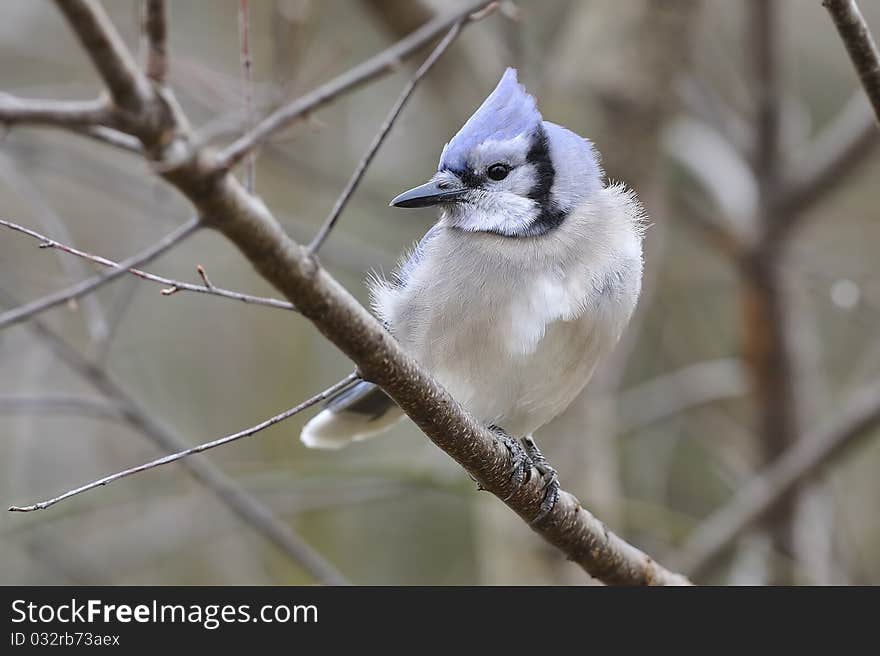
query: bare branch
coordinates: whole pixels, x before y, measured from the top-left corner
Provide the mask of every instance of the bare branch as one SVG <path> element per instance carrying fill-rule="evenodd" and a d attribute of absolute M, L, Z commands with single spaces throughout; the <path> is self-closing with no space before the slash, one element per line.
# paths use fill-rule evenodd
<path fill-rule="evenodd" d="M 271 136 L 302 116 L 320 108 L 344 94 L 394 69 L 406 58 L 463 18 L 489 5 L 492 0 L 468 0 L 464 5 L 448 15 L 434 19 L 387 49 L 269 115 L 252 130 L 235 141 L 220 154 L 217 163 L 219 168 L 228 170 L 240 162 L 245 156 L 263 143 Z"/>
<path fill-rule="evenodd" d="M 250 47 L 250 32 L 248 0 L 239 0 L 238 22 L 239 26 L 240 62 L 242 73 L 246 122 L 247 129 L 252 130 L 255 122 L 254 115 L 252 69 L 252 61 Z M 255 184 L 256 150 L 248 153 L 244 160 L 245 186 L 248 191 L 253 192 Z"/>
<path fill-rule="evenodd" d="M 880 121 L 880 55 L 872 35 L 854 0 L 823 0 L 823 5 L 829 12 L 836 26 L 873 108 L 878 121 Z"/>
<path fill-rule="evenodd" d="M 89 293 L 118 277 L 127 273 L 148 281 L 163 285 L 162 295 L 169 296 L 184 291 L 213 295 L 255 305 L 260 305 L 295 311 L 295 307 L 289 301 L 251 295 L 206 284 L 198 285 L 168 278 L 143 271 L 134 267 L 154 259 L 184 239 L 199 227 L 199 220 L 195 217 L 146 250 L 121 262 L 117 262 L 79 250 L 51 239 L 37 232 L 11 222 L 0 219 L 0 225 L 25 234 L 39 240 L 41 248 L 53 248 L 112 269 L 108 272 L 94 276 L 69 288 L 41 298 L 18 308 L 0 314 L 0 330 L 8 326 L 28 319 L 41 312 Z"/>
<path fill-rule="evenodd" d="M 159 84 L 164 84 L 168 74 L 167 17 L 167 8 L 165 0 L 146 0 L 143 21 L 143 30 L 147 43 L 147 48 L 145 70 L 148 78 Z"/>
<path fill-rule="evenodd" d="M 141 154 L 143 150 L 140 141 L 136 138 L 111 127 L 118 123 L 117 116 L 106 99 L 102 98 L 86 101 L 75 101 L 27 99 L 0 92 L 0 124 L 9 126 L 17 124 L 34 124 L 62 128 L 104 142 L 121 149 Z"/>
<path fill-rule="evenodd" d="M 189 472 L 217 497 L 226 507 L 258 533 L 265 537 L 318 581 L 331 585 L 343 585 L 348 583 L 338 571 L 286 524 L 279 520 L 267 506 L 244 490 L 224 472 L 202 457 L 185 459 L 183 464 Z M 37 318 L 28 325 L 52 350 L 58 358 L 87 381 L 109 400 L 116 404 L 128 424 L 164 451 L 175 452 L 187 448 L 187 443 L 165 424 L 154 418 L 153 414 L 105 371 L 87 360 Z M 4 304 L 16 302 L 0 289 L 0 299 Z"/>
<path fill-rule="evenodd" d="M 87 397 L 64 395 L 41 395 L 39 396 L 0 396 L 0 414 L 27 413 L 33 413 L 42 416 L 48 414 L 75 414 L 103 419 L 122 420 L 122 414 L 119 408 L 103 399 Z"/>
<path fill-rule="evenodd" d="M 143 155 L 144 151 L 140 141 L 136 138 L 117 130 L 99 125 L 88 125 L 84 126 L 74 126 L 69 129 L 74 132 L 122 150 L 141 155 Z"/>
<path fill-rule="evenodd" d="M 94 0 L 55 0 L 55 4 L 64 15 L 103 80 L 107 86 L 113 99 L 118 106 L 131 112 L 139 112 L 153 100 L 153 93 L 148 81 L 138 68 L 120 36 L 99 3 Z"/>
<path fill-rule="evenodd" d="M 10 506 L 8 510 L 14 512 L 30 512 L 48 508 L 64 500 L 78 495 L 97 487 L 105 486 L 115 481 L 144 471 L 175 462 L 182 459 L 253 435 L 293 416 L 338 393 L 359 379 L 358 373 L 353 373 L 337 383 L 303 402 L 248 429 L 162 457 L 135 467 L 120 471 L 71 490 L 51 499 L 26 506 Z"/>
<path fill-rule="evenodd" d="M 401 112 L 418 84 L 457 37 L 463 25 L 467 21 L 466 17 L 456 22 L 420 67 L 404 88 L 355 170 L 309 247 L 310 254 L 315 254 L 320 248 L 339 218 L 377 152 L 383 143 Z"/>
<path fill-rule="evenodd" d="M 0 330 L 10 325 L 27 320 L 44 311 L 85 295 L 123 275 L 137 271 L 133 267 L 151 261 L 193 233 L 201 225 L 197 217 L 193 217 L 147 249 L 119 263 L 85 253 L 50 239 L 41 234 L 19 225 L 0 219 L 0 225 L 28 235 L 39 240 L 41 248 L 53 248 L 88 259 L 108 267 L 112 267 L 111 271 L 96 275 L 72 286 L 0 314 Z"/>
<path fill-rule="evenodd" d="M 20 98 L 6 93 L 0 93 L 0 124 L 30 123 L 66 127 L 78 127 L 108 124 L 111 117 L 111 109 L 107 101 L 102 98 L 92 100 L 78 101 L 49 100 Z"/>
<path fill-rule="evenodd" d="M 846 105 L 836 118 L 819 135 L 816 139 L 793 157 L 791 170 L 778 203 L 781 213 L 789 218 L 788 223 L 779 227 L 786 232 L 795 226 L 804 212 L 847 179 L 850 173 L 867 160 L 868 155 L 874 151 L 880 142 L 880 131 L 873 113 L 863 94 L 858 92 Z"/>
<path fill-rule="evenodd" d="M 678 560 L 682 569 L 696 576 L 706 571 L 741 534 L 780 505 L 803 483 L 814 477 L 856 443 L 880 425 L 880 381 L 876 381 L 850 401 L 841 416 L 826 428 L 801 438 L 772 464 L 742 487 L 729 503 L 716 512 L 692 533 L 680 552 Z"/>

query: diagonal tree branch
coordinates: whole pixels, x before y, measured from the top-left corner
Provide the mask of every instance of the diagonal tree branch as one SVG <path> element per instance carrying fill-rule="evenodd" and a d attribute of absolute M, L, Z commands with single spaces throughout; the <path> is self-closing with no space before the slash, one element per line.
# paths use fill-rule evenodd
<path fill-rule="evenodd" d="M 880 121 L 880 55 L 871 33 L 857 5 L 855 0 L 823 0 L 823 5 L 828 11 L 842 39 L 867 95 L 874 109 L 878 121 Z"/>
<path fill-rule="evenodd" d="M 204 458 L 188 458 L 183 463 L 189 472 L 216 496 L 220 502 L 258 533 L 264 536 L 293 561 L 298 563 L 318 581 L 332 585 L 344 585 L 348 582 L 338 571 L 286 524 L 279 520 L 266 505 L 243 489 L 223 471 Z M 59 337 L 38 318 L 29 323 L 30 329 L 69 367 L 118 407 L 125 421 L 139 433 L 165 451 L 176 452 L 185 449 L 188 445 L 171 428 L 159 420 L 118 382 L 103 369 L 84 358 L 80 353 Z M 3 303 L 16 302 L 0 289 L 0 299 Z"/>
<path fill-rule="evenodd" d="M 343 94 L 353 90 L 396 68 L 402 60 L 408 57 L 456 23 L 490 4 L 492 0 L 469 0 L 450 14 L 436 18 L 382 52 L 356 66 L 325 84 L 275 111 L 262 121 L 251 131 L 239 138 L 222 152 L 217 161 L 218 168 L 229 170 L 237 164 L 250 152 L 261 145 L 270 137 L 304 115 L 319 109 Z"/>
<path fill-rule="evenodd" d="M 309 245 L 309 254 L 316 254 L 335 225 L 372 161 L 418 84 L 457 37 L 464 23 L 468 19 L 464 18 L 456 22 L 419 68 L 402 91 L 352 175 L 314 239 Z"/>
<path fill-rule="evenodd" d="M 129 112 L 138 112 L 144 109 L 152 102 L 154 95 L 148 81 L 138 68 L 132 56 L 101 6 L 96 0 L 55 0 L 56 6 L 64 15 L 108 89 L 116 105 Z"/>
<path fill-rule="evenodd" d="M 147 249 L 117 264 L 108 260 L 87 254 L 59 243 L 31 230 L 10 222 L 0 219 L 0 225 L 7 227 L 40 240 L 41 248 L 56 248 L 113 268 L 109 271 L 93 276 L 72 286 L 0 314 L 0 330 L 8 326 L 27 320 L 44 311 L 85 295 L 121 276 L 135 271 L 133 267 L 149 262 L 168 250 L 193 233 L 200 225 L 198 217 L 193 217 Z"/>
<path fill-rule="evenodd" d="M 212 295 L 239 301 L 248 304 L 260 305 L 294 311 L 295 307 L 290 302 L 279 299 L 257 296 L 217 287 L 208 281 L 201 266 L 196 268 L 206 284 L 199 285 L 160 276 L 134 268 L 154 259 L 187 237 L 200 226 L 198 218 L 194 216 L 191 220 L 144 251 L 121 262 L 117 262 L 79 250 L 51 239 L 41 234 L 17 224 L 0 219 L 0 225 L 40 240 L 40 248 L 53 248 L 110 268 L 109 272 L 92 277 L 67 289 L 43 297 L 25 305 L 0 314 L 0 330 L 10 325 L 24 321 L 50 308 L 90 293 L 110 281 L 127 273 L 148 281 L 163 285 L 162 294 L 168 296 L 183 291 Z"/>
<path fill-rule="evenodd" d="M 793 491 L 806 481 L 816 476 L 835 460 L 880 426 L 880 381 L 875 381 L 850 401 L 841 416 L 829 426 L 799 440 L 761 473 L 744 485 L 728 504 L 717 511 L 693 532 L 681 550 L 677 561 L 682 569 L 697 577 L 709 568 L 739 536 L 785 501 Z"/>

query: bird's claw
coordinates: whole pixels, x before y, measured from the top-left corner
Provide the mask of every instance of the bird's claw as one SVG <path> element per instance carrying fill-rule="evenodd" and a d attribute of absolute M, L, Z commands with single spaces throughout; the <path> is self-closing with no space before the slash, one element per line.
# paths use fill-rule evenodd
<path fill-rule="evenodd" d="M 538 512 L 532 521 L 536 524 L 544 520 L 553 509 L 558 499 L 560 489 L 558 473 L 549 463 L 531 436 L 527 436 L 522 439 L 524 452 L 532 464 L 542 477 L 543 481 L 542 487 L 544 494 Z"/>
<path fill-rule="evenodd" d="M 497 438 L 506 448 L 510 455 L 512 463 L 512 468 L 510 476 L 512 484 L 512 489 L 509 495 L 505 499 L 505 501 L 515 494 L 529 478 L 533 464 L 533 462 L 518 441 L 512 438 L 501 429 L 496 426 L 489 427 L 495 434 Z"/>

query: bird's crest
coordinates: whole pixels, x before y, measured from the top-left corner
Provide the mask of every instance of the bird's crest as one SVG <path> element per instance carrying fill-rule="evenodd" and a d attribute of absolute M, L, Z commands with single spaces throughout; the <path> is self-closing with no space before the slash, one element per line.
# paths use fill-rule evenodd
<path fill-rule="evenodd" d="M 535 99 L 525 91 L 524 87 L 518 83 L 516 69 L 507 68 L 498 85 L 452 139 L 445 146 L 441 155 L 438 170 L 449 169 L 458 170 L 464 167 L 468 152 L 475 146 L 488 140 L 505 141 L 534 130 L 543 120 L 537 108 Z"/>

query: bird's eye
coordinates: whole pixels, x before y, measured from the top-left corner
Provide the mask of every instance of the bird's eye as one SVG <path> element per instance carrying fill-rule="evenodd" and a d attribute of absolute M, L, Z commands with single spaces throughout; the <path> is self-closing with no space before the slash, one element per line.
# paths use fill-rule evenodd
<path fill-rule="evenodd" d="M 507 177 L 507 176 L 511 168 L 507 165 L 502 163 L 496 163 L 488 167 L 486 174 L 489 178 L 496 181 L 500 181 Z"/>

